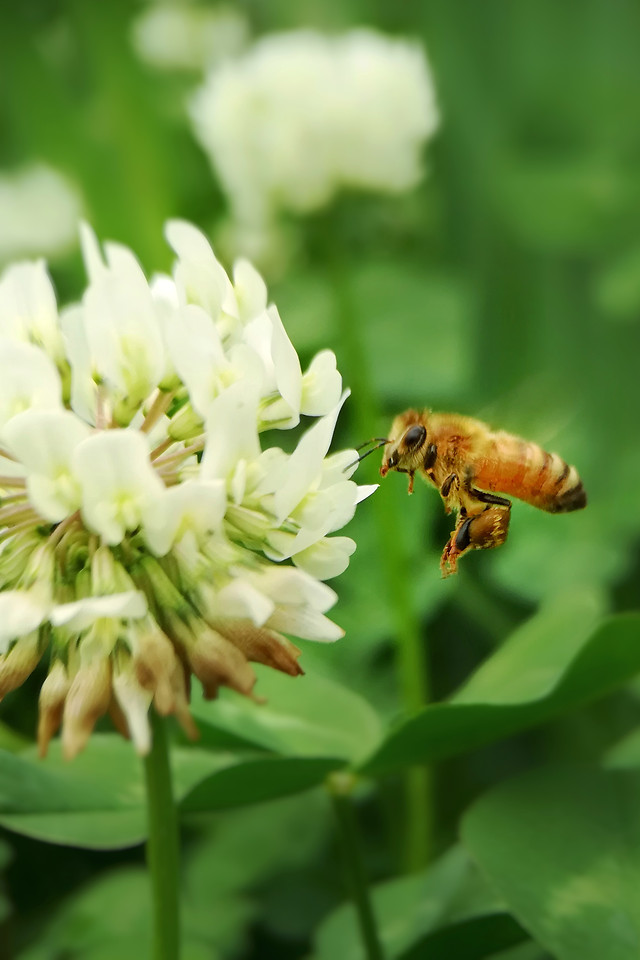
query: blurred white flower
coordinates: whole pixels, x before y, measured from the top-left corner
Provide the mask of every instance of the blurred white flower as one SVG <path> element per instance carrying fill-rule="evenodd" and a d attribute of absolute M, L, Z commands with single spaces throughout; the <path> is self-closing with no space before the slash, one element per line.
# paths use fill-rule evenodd
<path fill-rule="evenodd" d="M 260 275 L 246 260 L 237 262 L 230 280 L 202 234 L 188 223 L 173 221 L 166 234 L 177 255 L 172 277 L 159 275 L 150 285 L 130 250 L 108 243 L 102 252 L 91 229 L 83 226 L 82 243 L 89 282 L 81 302 L 58 314 L 55 295 L 43 263 L 12 265 L 0 280 L 0 698 L 23 682 L 49 647 L 51 664 L 41 692 L 38 738 L 42 753 L 61 723 L 64 752 L 70 757 L 83 747 L 97 718 L 108 709 L 144 753 L 150 748 L 148 709 L 176 714 L 189 733 L 194 731 L 187 707 L 190 671 L 200 678 L 207 696 L 215 696 L 221 684 L 250 695 L 255 679 L 250 661 L 265 663 L 294 676 L 300 673 L 297 648 L 281 631 L 306 639 L 334 641 L 342 631 L 325 616 L 337 595 L 321 581 L 342 573 L 356 545 L 348 538 L 331 536 L 351 518 L 359 501 L 373 490 L 351 482 L 353 450 L 327 456 L 337 417 L 345 398 L 333 353 L 322 350 L 305 373 Z M 260 441 L 262 432 L 295 428 L 303 415 L 315 418 L 291 454 Z"/>
<path fill-rule="evenodd" d="M 363 28 L 332 38 L 308 30 L 265 36 L 249 52 L 212 70 L 193 100 L 191 113 L 196 133 L 228 195 L 234 218 L 248 232 L 270 222 L 280 209 L 304 214 L 327 204 L 338 190 L 345 187 L 396 193 L 414 187 L 422 175 L 422 148 L 439 124 L 432 79 L 423 49 L 418 44 L 390 38 Z"/>
<path fill-rule="evenodd" d="M 249 38 L 249 25 L 243 14 L 229 6 L 208 7 L 187 3 L 165 3 L 150 6 L 135 19 L 132 29 L 132 41 L 138 56 L 144 61 L 157 68 L 187 70 L 204 70 L 227 58 L 238 55 L 246 46 Z"/>
<path fill-rule="evenodd" d="M 0 264 L 12 258 L 40 254 L 51 258 L 69 252 L 77 243 L 77 224 L 81 211 L 81 201 L 78 191 L 66 177 L 46 165 L 36 165 L 11 174 L 0 172 Z"/>

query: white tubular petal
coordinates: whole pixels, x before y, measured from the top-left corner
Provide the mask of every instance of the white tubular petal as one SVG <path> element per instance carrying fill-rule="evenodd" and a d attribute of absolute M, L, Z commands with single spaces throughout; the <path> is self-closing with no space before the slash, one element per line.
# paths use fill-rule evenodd
<path fill-rule="evenodd" d="M 213 595 L 207 598 L 208 602 L 207 616 L 211 618 L 230 618 L 249 619 L 257 626 L 262 626 L 272 614 L 275 608 L 274 602 L 267 597 L 263 593 L 242 577 L 238 577 Z"/>
<path fill-rule="evenodd" d="M 42 516 L 53 522 L 59 521 L 80 506 L 80 487 L 72 472 L 71 465 L 72 454 L 78 444 L 90 435 L 90 428 L 71 411 L 28 411 L 13 418 L 3 429 L 3 437 L 9 449 L 27 468 L 27 489 L 31 503 Z"/>
<path fill-rule="evenodd" d="M 322 469 L 322 463 L 331 442 L 338 414 L 345 399 L 345 395 L 335 409 L 306 431 L 288 462 L 285 474 L 278 489 L 274 489 L 274 502 L 277 524 L 282 523 L 286 517 L 290 515 L 319 476 Z"/>
<path fill-rule="evenodd" d="M 260 448 L 257 430 L 257 397 L 250 383 L 239 380 L 218 396 L 210 406 L 206 421 L 206 444 L 201 465 L 201 476 L 205 479 L 229 479 L 240 459 L 255 460 L 260 453 Z"/>
<path fill-rule="evenodd" d="M 61 381 L 56 367 L 44 352 L 31 344 L 0 338 L 0 429 L 4 426 L 12 417 L 27 410 L 61 409 Z"/>
<path fill-rule="evenodd" d="M 296 414 L 300 411 L 300 406 L 302 391 L 302 375 L 298 356 L 285 330 L 276 307 L 273 305 L 268 308 L 267 313 L 272 325 L 271 352 L 273 362 L 276 385 L 279 393 Z M 339 398 L 339 393 L 335 400 L 334 407 Z"/>
<path fill-rule="evenodd" d="M 53 625 L 57 627 L 65 625 L 69 631 L 80 632 L 86 630 L 98 619 L 139 619 L 147 613 L 147 603 L 145 595 L 140 591 L 126 591 L 126 592 L 101 596 L 89 597 L 68 603 L 55 606 L 51 611 L 50 620 Z"/>
<path fill-rule="evenodd" d="M 102 275 L 106 268 L 95 233 L 91 227 L 83 220 L 80 224 L 80 244 L 86 272 L 91 283 Z"/>
<path fill-rule="evenodd" d="M 127 248 L 113 244 L 107 246 L 109 265 L 92 281 L 83 298 L 85 327 L 91 354 L 96 367 L 106 380 L 123 394 L 131 406 L 141 403 L 161 380 L 165 369 L 164 345 L 160 325 L 148 285 L 137 260 Z"/>
<path fill-rule="evenodd" d="M 73 305 L 62 312 L 60 321 L 65 347 L 65 352 L 71 368 L 71 390 L 70 405 L 74 412 L 89 424 L 96 425 L 97 390 L 84 321 L 84 312 L 81 305 Z"/>
<path fill-rule="evenodd" d="M 153 297 L 154 301 L 163 303 L 172 308 L 177 309 L 180 305 L 175 282 L 171 276 L 163 273 L 156 273 L 151 276 L 149 283 L 149 288 Z"/>
<path fill-rule="evenodd" d="M 148 713 L 152 698 L 152 693 L 141 687 L 132 671 L 125 669 L 114 673 L 112 684 L 115 696 L 125 715 L 130 734 L 137 753 L 141 756 L 148 754 L 151 748 L 151 732 Z"/>
<path fill-rule="evenodd" d="M 308 607 L 288 606 L 283 606 L 277 608 L 266 624 L 271 629 L 305 639 L 327 642 L 334 642 L 344 636 L 344 630 L 323 615 Z"/>
<path fill-rule="evenodd" d="M 222 266 L 217 260 L 205 235 L 187 221 L 171 220 L 165 226 L 165 237 L 179 259 L 174 268 L 174 277 L 181 303 L 195 303 L 201 305 L 215 322 L 223 308 L 234 316 L 237 312 L 231 282 Z"/>
<path fill-rule="evenodd" d="M 62 353 L 62 345 L 58 322 L 58 317 L 55 293 L 44 261 L 17 263 L 8 267 L 0 280 L 0 335 L 29 342 L 42 347 L 52 359 L 59 359 Z"/>
<path fill-rule="evenodd" d="M 208 538 L 220 529 L 226 508 L 226 490 L 223 480 L 201 481 L 192 480 L 164 491 L 161 498 L 162 503 L 153 505 L 145 517 L 144 536 L 151 551 L 158 556 L 166 554 L 177 540 L 181 539 L 187 531 L 192 530 L 198 542 Z"/>
<path fill-rule="evenodd" d="M 329 538 L 323 538 L 308 548 L 296 554 L 293 559 L 295 564 L 313 577 L 324 580 L 340 575 L 348 566 L 350 557 L 356 549 L 356 543 L 348 537 L 333 537 Z"/>
<path fill-rule="evenodd" d="M 302 380 L 301 413 L 310 416 L 322 416 L 333 410 L 340 400 L 342 388 L 342 378 L 337 369 L 335 354 L 329 350 L 324 350 L 317 354 L 312 361 Z"/>
<path fill-rule="evenodd" d="M 126 532 L 135 529 L 143 521 L 146 510 L 159 500 L 165 487 L 150 464 L 146 437 L 135 431 L 114 429 L 90 436 L 75 449 L 72 459 L 73 470 L 80 483 L 82 491 L 82 515 L 88 526 L 111 545 L 121 542 Z"/>
<path fill-rule="evenodd" d="M 323 530 L 322 535 L 341 528 L 352 519 L 355 510 L 357 491 L 356 483 L 345 481 L 315 492 L 304 499 L 292 515 L 302 530 L 309 528 L 315 530 Z"/>
<path fill-rule="evenodd" d="M 237 302 L 240 320 L 247 322 L 257 316 L 265 310 L 267 305 L 267 287 L 262 277 L 249 261 L 241 258 L 235 262 L 233 269 L 234 289 Z"/>
<path fill-rule="evenodd" d="M 221 392 L 224 377 L 229 367 L 217 330 L 209 315 L 200 306 L 189 304 L 178 310 L 173 318 L 165 324 L 165 334 L 171 360 L 176 371 L 187 388 L 192 405 L 200 416 L 204 417 L 212 400 Z"/>
<path fill-rule="evenodd" d="M 49 605 L 36 597 L 32 592 L 15 590 L 0 591 L 0 654 L 5 654 L 13 641 L 34 631 L 49 617 Z"/>
<path fill-rule="evenodd" d="M 358 485 L 357 487 L 356 504 L 358 504 L 373 494 L 378 488 L 380 484 L 373 484 L 369 485 Z"/>
<path fill-rule="evenodd" d="M 321 612 L 325 612 L 333 606 L 337 599 L 337 594 L 329 587 L 303 571 L 290 566 L 270 566 L 255 574 L 247 573 L 246 577 L 252 581 L 259 590 L 268 596 L 278 605 L 308 605 Z"/>

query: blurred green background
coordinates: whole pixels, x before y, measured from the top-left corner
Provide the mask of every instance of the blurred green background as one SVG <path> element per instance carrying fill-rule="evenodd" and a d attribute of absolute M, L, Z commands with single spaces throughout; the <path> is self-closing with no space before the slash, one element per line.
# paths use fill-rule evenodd
<path fill-rule="evenodd" d="M 342 447 L 385 434 L 392 416 L 409 406 L 462 411 L 541 443 L 577 465 L 590 497 L 584 513 L 555 517 L 515 504 L 508 545 L 496 552 L 465 557 L 459 577 L 441 582 L 437 560 L 451 526 L 435 493 L 420 486 L 408 500 L 405 479 L 392 474 L 347 530 L 360 546 L 347 573 L 333 584 L 341 597 L 334 614 L 347 636 L 332 648 L 304 644 L 302 664 L 366 697 L 387 724 L 407 712 L 406 688 L 397 669 L 397 635 L 417 622 L 423 638 L 431 699 L 444 699 L 537 608 L 580 593 L 602 612 L 637 608 L 640 577 L 640 445 L 638 441 L 640 332 L 640 4 L 631 0 L 538 0 L 513 4 L 504 0 L 383 3 L 378 0 L 257 0 L 232 6 L 245 17 L 249 36 L 306 26 L 334 32 L 363 24 L 424 43 L 432 65 L 442 124 L 425 153 L 427 174 L 417 190 L 395 198 L 350 193 L 322 214 L 289 223 L 288 259 L 266 278 L 290 336 L 304 361 L 326 345 L 334 348 L 346 383 L 354 389 L 337 438 Z M 169 216 L 187 217 L 214 236 L 226 213 L 224 196 L 188 125 L 184 102 L 203 78 L 198 69 L 164 70 L 140 60 L 132 41 L 134 22 L 149 6 L 122 0 L 25 0 L 0 11 L 0 174 L 38 162 L 52 165 L 76 185 L 85 215 L 100 237 L 130 244 L 149 273 L 171 266 L 161 227 Z M 317 791 L 241 810 L 195 817 L 186 826 L 186 883 L 203 957 L 310 957 L 317 924 L 344 898 L 327 800 Z M 137 932 L 146 908 L 140 849 L 98 854 L 5 833 L 0 854 L 6 903 L 0 958 L 110 957 L 100 938 L 115 925 Z M 431 783 L 431 856 L 444 852 L 454 840 L 461 812 L 487 787 L 540 763 L 595 760 L 638 721 L 637 691 L 632 686 L 565 718 L 438 765 Z M 403 869 L 402 783 L 392 775 L 373 788 L 363 787 L 360 809 L 370 877 L 382 881 Z M 33 733 L 37 682 L 32 683 L 0 705 L 5 747 Z M 79 296 L 84 282 L 78 248 L 50 260 L 61 304 Z M 376 482 L 377 454 L 360 468 L 360 482 Z M 517 957 L 540 959 L 541 950 L 526 943 Z M 477 956 L 462 946 L 457 954 L 432 952 L 430 956 Z M 226 906 L 212 915 L 211 898 Z"/>

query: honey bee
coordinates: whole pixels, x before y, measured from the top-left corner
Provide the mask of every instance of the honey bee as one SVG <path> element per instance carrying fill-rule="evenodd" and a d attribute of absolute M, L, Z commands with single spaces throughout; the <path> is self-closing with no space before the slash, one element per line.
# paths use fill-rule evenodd
<path fill-rule="evenodd" d="M 586 493 L 576 468 L 566 463 L 559 455 L 546 452 L 540 446 L 503 431 L 494 432 L 483 422 L 465 416 L 410 409 L 396 417 L 387 438 L 375 438 L 376 448 L 385 447 L 380 472 L 384 478 L 390 470 L 409 474 L 409 493 L 413 493 L 414 475 L 419 473 L 440 492 L 447 513 L 454 511 L 458 514 L 456 525 L 444 549 L 440 564 L 443 577 L 456 572 L 458 559 L 470 550 L 494 548 L 506 542 L 512 502 L 500 494 L 508 494 L 548 512 L 563 513 L 585 508 L 587 501 Z"/>

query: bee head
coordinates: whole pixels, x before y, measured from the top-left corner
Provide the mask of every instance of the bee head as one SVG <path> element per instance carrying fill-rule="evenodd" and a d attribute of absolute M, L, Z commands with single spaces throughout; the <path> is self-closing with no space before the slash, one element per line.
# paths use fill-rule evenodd
<path fill-rule="evenodd" d="M 384 450 L 382 465 L 380 469 L 381 476 L 385 477 L 389 470 L 398 470 L 411 473 L 418 469 L 422 461 L 425 445 L 427 441 L 427 430 L 425 425 L 428 415 L 414 410 L 409 410 L 395 418 L 390 431 L 389 438 Z"/>

